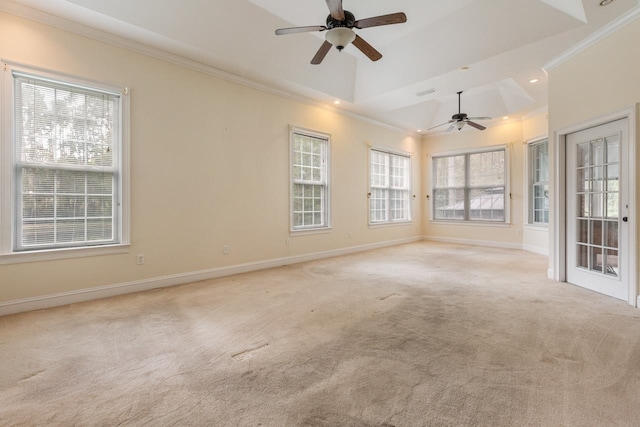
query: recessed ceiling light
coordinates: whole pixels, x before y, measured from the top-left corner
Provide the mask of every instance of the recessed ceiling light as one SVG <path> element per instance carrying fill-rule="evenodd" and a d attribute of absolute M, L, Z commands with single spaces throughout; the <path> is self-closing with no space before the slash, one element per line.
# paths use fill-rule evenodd
<path fill-rule="evenodd" d="M 336 100 L 335 99 L 334 104 L 337 105 L 341 104 L 341 101 L 340 100 Z"/>
<path fill-rule="evenodd" d="M 422 130 L 420 129 L 418 129 L 417 132 L 422 132 Z"/>
<path fill-rule="evenodd" d="M 602 6 L 606 6 L 613 2 L 613 0 L 603 0 L 601 1 L 600 1 L 599 5 Z"/>
<path fill-rule="evenodd" d="M 532 84 L 539 82 L 539 79 L 535 78 L 532 79 L 528 82 Z"/>
<path fill-rule="evenodd" d="M 502 119 L 504 120 L 508 120 L 509 118 L 509 116 L 503 116 Z"/>

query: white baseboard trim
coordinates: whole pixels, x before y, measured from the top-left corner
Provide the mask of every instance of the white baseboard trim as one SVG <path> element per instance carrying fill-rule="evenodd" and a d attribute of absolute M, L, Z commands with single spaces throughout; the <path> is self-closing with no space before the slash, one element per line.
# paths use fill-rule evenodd
<path fill-rule="evenodd" d="M 549 256 L 549 252 L 548 248 L 542 248 L 523 244 L 522 247 L 523 250 L 534 253 L 546 256 Z"/>
<path fill-rule="evenodd" d="M 554 270 L 552 269 L 548 269 L 547 272 L 547 276 L 549 279 L 556 280 L 554 274 Z"/>
<path fill-rule="evenodd" d="M 491 241 L 479 240 L 468 239 L 452 238 L 438 237 L 432 236 L 423 236 L 423 240 L 437 242 L 458 244 L 478 246 L 482 246 L 499 248 L 512 249 L 522 250 L 523 246 L 518 243 L 512 243 Z"/>
<path fill-rule="evenodd" d="M 244 273 L 287 265 L 361 252 L 387 247 L 421 241 L 420 237 L 409 238 L 375 243 L 301 255 L 254 262 L 166 276 L 139 280 L 123 283 L 54 294 L 11 301 L 0 303 L 0 316 L 60 306 L 125 294 L 172 286 Z"/>
<path fill-rule="evenodd" d="M 640 295 L 637 297 L 636 308 L 640 308 Z"/>

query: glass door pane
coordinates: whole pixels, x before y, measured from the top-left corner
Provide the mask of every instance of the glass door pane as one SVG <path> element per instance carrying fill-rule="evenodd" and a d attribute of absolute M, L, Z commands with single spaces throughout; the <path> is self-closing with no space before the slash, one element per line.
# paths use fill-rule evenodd
<path fill-rule="evenodd" d="M 576 230 L 576 267 L 589 271 L 596 274 L 618 277 L 619 226 L 618 222 L 619 204 L 619 176 L 620 146 L 618 136 L 607 137 L 576 144 L 576 167 L 575 171 L 577 200 L 575 224 Z"/>

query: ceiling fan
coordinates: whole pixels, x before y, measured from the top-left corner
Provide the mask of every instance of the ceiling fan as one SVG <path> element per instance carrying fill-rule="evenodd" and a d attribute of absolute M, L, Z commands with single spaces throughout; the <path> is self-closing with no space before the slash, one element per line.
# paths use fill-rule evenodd
<path fill-rule="evenodd" d="M 446 132 L 450 132 L 456 127 L 459 131 L 467 124 L 481 131 L 487 128 L 471 120 L 491 120 L 491 117 L 470 117 L 466 114 L 461 112 L 461 97 L 462 91 L 457 92 L 458 98 L 458 113 L 453 115 L 449 121 L 430 128 L 427 130 L 431 130 L 449 123 L 450 125 Z"/>
<path fill-rule="evenodd" d="M 370 59 L 376 61 L 382 58 L 382 55 L 368 43 L 354 32 L 353 28 L 360 29 L 406 22 L 406 15 L 402 12 L 374 17 L 364 19 L 356 20 L 354 14 L 343 9 L 342 4 L 342 0 L 325 0 L 330 12 L 326 20 L 326 25 L 297 27 L 277 29 L 274 34 L 280 35 L 307 32 L 322 31 L 327 31 L 326 39 L 310 63 L 316 65 L 321 63 L 333 45 L 341 52 L 350 42 Z"/>

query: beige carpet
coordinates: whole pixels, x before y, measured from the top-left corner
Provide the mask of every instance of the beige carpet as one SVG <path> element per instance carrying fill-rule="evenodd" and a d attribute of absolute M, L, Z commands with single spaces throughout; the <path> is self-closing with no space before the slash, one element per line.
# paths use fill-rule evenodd
<path fill-rule="evenodd" d="M 193 425 L 288 426 L 640 426 L 640 312 L 622 302 L 545 278 L 547 265 L 545 257 L 518 251 L 427 243 L 412 244 L 211 281 L 0 318 L 0 424 L 39 426 Z"/>

